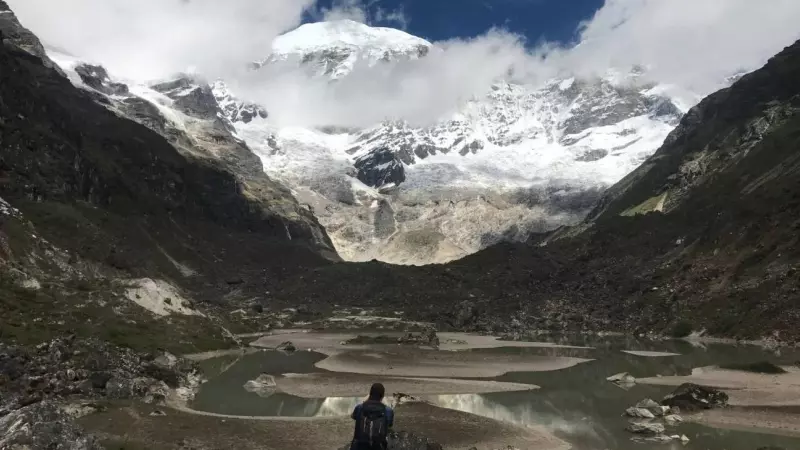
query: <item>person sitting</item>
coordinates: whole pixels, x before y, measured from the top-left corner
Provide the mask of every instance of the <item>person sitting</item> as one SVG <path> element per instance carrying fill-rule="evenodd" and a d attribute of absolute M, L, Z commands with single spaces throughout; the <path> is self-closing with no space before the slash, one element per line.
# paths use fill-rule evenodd
<path fill-rule="evenodd" d="M 393 426 L 394 414 L 393 409 L 383 403 L 386 388 L 380 383 L 376 383 L 371 386 L 368 399 L 364 402 L 356 406 L 351 416 L 355 421 L 355 430 L 351 450 L 386 450 L 388 446 L 388 430 Z"/>

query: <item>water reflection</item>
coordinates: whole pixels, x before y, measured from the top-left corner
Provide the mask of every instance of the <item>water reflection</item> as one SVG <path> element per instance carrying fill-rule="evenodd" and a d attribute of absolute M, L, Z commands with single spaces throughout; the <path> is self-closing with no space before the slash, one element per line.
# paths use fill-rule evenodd
<path fill-rule="evenodd" d="M 443 395 L 432 397 L 425 397 L 424 400 L 441 407 L 466 412 L 525 427 L 538 426 L 543 426 L 551 430 L 559 431 L 571 435 L 595 434 L 594 430 L 586 417 L 576 418 L 568 418 L 550 413 L 541 411 L 534 407 L 532 403 L 527 403 L 510 406 L 505 405 L 494 400 L 487 395 L 466 394 L 458 395 Z M 519 395 L 524 393 L 515 393 Z"/>
<path fill-rule="evenodd" d="M 359 404 L 364 399 L 349 397 L 329 397 L 324 400 L 314 415 L 316 417 L 324 417 L 349 416 L 352 412 L 357 404 Z"/>

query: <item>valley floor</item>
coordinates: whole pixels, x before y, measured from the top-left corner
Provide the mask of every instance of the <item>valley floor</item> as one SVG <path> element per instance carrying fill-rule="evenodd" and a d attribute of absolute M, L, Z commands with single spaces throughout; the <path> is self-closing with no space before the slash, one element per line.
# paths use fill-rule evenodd
<path fill-rule="evenodd" d="M 800 369 L 786 365 L 786 375 L 764 375 L 707 366 L 684 376 L 668 375 L 638 379 L 633 392 L 621 390 L 604 380 L 607 373 L 623 366 L 645 373 L 660 374 L 694 361 L 751 359 L 768 354 L 756 347 L 737 347 L 726 345 L 701 350 L 685 342 L 644 343 L 627 340 L 620 346 L 609 341 L 586 342 L 569 345 L 544 342 L 500 341 L 492 337 L 455 333 L 440 333 L 441 348 L 383 342 L 405 336 L 399 332 L 318 332 L 295 329 L 250 336 L 251 348 L 186 355 L 202 365 L 210 381 L 198 389 L 217 391 L 200 403 L 188 402 L 174 394 L 163 408 L 139 403 L 108 403 L 104 409 L 79 419 L 87 430 L 103 438 L 109 449 L 284 449 L 293 448 L 335 450 L 346 445 L 352 434 L 352 422 L 347 413 L 375 380 L 385 383 L 388 392 L 416 395 L 421 401 L 402 402 L 395 398 L 397 417 L 395 428 L 442 443 L 446 449 L 468 449 L 490 450 L 509 447 L 533 450 L 585 449 L 616 442 L 619 449 L 640 448 L 649 450 L 653 444 L 635 443 L 623 429 L 628 420 L 619 416 L 625 405 L 644 396 L 656 397 L 686 382 L 722 388 L 730 395 L 730 407 L 684 416 L 688 423 L 667 433 L 690 434 L 692 444 L 686 448 L 706 448 L 707 443 L 735 444 L 731 449 L 751 449 L 750 443 L 763 441 L 783 447 L 800 437 Z M 270 374 L 267 392 L 243 392 L 242 383 L 261 372 Z M 289 340 L 298 348 L 292 355 L 272 350 Z M 262 413 L 265 404 L 280 403 L 278 414 Z M 328 410 L 319 410 L 320 399 L 333 402 Z M 234 410 L 254 412 L 230 414 L 224 409 L 233 405 Z M 313 405 L 297 415 L 297 404 Z M 529 380 L 540 380 L 545 392 Z M 602 445 L 594 440 L 605 434 Z M 238 403 L 251 404 L 243 410 Z"/>
<path fill-rule="evenodd" d="M 174 448 L 264 450 L 306 449 L 313 450 L 335 450 L 347 445 L 352 436 L 353 421 L 347 417 L 300 419 L 289 420 L 277 418 L 235 418 L 205 414 L 179 409 L 156 409 L 148 404 L 113 405 L 106 410 L 83 418 L 80 423 L 90 431 L 104 437 L 109 448 L 166 450 Z M 569 448 L 568 444 L 543 430 L 525 428 L 462 412 L 419 403 L 398 406 L 396 428 L 415 432 L 437 442 L 447 442 L 446 449 L 464 449 L 474 447 L 480 450 L 504 448 L 508 445 L 531 450 L 560 450 Z M 167 412 L 165 416 L 153 415 L 155 411 Z"/>

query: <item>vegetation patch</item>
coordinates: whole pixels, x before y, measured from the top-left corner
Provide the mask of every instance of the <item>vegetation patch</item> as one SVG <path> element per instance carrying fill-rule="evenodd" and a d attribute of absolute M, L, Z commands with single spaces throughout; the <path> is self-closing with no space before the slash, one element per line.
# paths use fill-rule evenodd
<path fill-rule="evenodd" d="M 619 215 L 624 216 L 630 216 L 641 215 L 656 211 L 660 211 L 663 209 L 663 205 L 666 200 L 668 194 L 665 191 L 663 194 L 651 198 L 636 206 L 630 208 L 624 211 Z"/>
<path fill-rule="evenodd" d="M 140 307 L 120 298 L 110 288 L 111 284 L 106 279 L 71 281 L 62 284 L 44 284 L 41 290 L 27 289 L 18 285 L 4 276 L 0 281 L 0 316 L 7 318 L 0 322 L 0 340 L 16 342 L 23 345 L 34 345 L 70 334 L 85 338 L 93 337 L 139 351 L 153 351 L 157 349 L 165 349 L 175 353 L 190 353 L 229 348 L 236 344 L 225 335 L 221 326 L 208 318 L 195 316 L 156 317 Z"/>

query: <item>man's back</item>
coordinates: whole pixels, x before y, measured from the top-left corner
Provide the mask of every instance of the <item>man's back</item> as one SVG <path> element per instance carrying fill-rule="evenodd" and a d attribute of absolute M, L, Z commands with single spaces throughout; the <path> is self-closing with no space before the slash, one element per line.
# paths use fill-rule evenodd
<path fill-rule="evenodd" d="M 387 448 L 387 437 L 389 428 L 393 427 L 394 411 L 390 407 L 385 405 L 379 400 L 372 399 L 356 406 L 351 416 L 355 421 L 355 425 L 353 443 L 350 450 L 383 450 Z"/>

